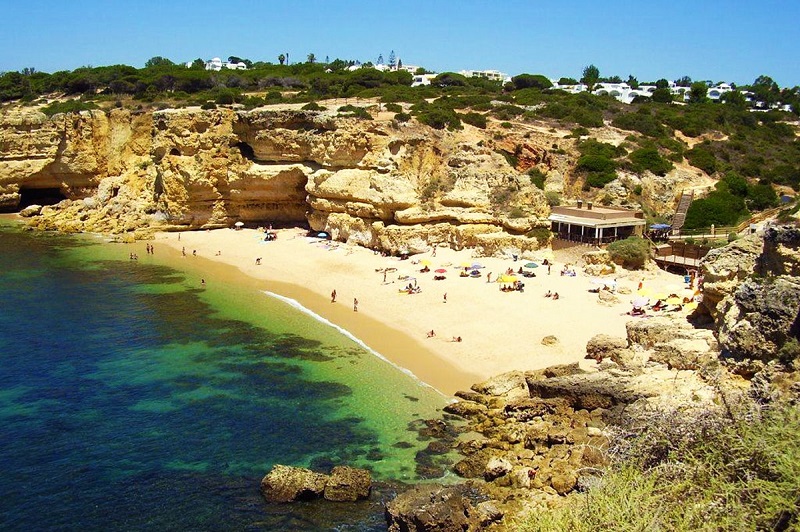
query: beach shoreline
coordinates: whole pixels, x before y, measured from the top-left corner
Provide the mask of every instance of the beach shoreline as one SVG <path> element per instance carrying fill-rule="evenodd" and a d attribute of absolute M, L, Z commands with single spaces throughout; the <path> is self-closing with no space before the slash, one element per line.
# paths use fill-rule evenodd
<path fill-rule="evenodd" d="M 264 242 L 264 233 L 254 229 L 217 229 L 204 231 L 157 233 L 154 240 L 127 245 L 133 252 L 142 253 L 149 242 L 159 255 L 166 246 L 173 260 L 194 261 L 210 282 L 247 282 L 260 292 L 277 294 L 350 335 L 397 367 L 448 396 L 505 371 L 538 369 L 557 364 L 578 363 L 587 369 L 595 363 L 584 359 L 586 342 L 597 333 L 624 337 L 630 303 L 640 281 L 655 292 L 679 288 L 683 278 L 657 269 L 638 272 L 621 271 L 604 279 L 617 280 L 617 303 L 600 302 L 597 294 L 590 292 L 592 279 L 576 269 L 575 276 L 559 275 L 564 265 L 556 252 L 549 276 L 545 265 L 533 270 L 535 278 L 517 277 L 526 284 L 524 292 L 502 292 L 495 278 L 510 268 L 516 272 L 528 261 L 489 257 L 475 258 L 470 250 L 437 249 L 404 260 L 383 256 L 365 248 L 308 237 L 304 228 L 275 229 L 276 240 Z M 480 278 L 459 277 L 463 264 L 481 262 Z M 422 292 L 408 295 L 400 290 L 415 282 Z M 543 297 L 547 291 L 559 293 L 559 300 Z M 420 260 L 430 263 L 429 272 L 419 273 L 424 267 Z M 333 289 L 337 291 L 335 303 L 330 300 Z M 544 341 L 545 337 L 556 337 L 556 342 Z M 490 272 L 493 282 L 486 282 Z"/>

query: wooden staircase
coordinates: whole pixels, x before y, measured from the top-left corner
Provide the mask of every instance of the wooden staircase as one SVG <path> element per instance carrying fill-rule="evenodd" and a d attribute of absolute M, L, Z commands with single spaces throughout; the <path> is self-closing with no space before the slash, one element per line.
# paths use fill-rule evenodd
<path fill-rule="evenodd" d="M 679 234 L 684 224 L 687 211 L 693 200 L 694 196 L 694 190 L 687 191 L 683 191 L 672 220 L 672 234 Z"/>

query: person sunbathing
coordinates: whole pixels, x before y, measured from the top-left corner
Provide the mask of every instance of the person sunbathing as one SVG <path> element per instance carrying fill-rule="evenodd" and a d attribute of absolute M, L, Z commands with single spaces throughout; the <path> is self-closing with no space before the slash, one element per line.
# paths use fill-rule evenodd
<path fill-rule="evenodd" d="M 558 300 L 560 296 L 559 295 L 557 292 L 555 293 L 553 293 L 552 298 L 554 300 Z"/>
<path fill-rule="evenodd" d="M 435 333 L 434 330 L 430 330 L 427 334 L 427 338 L 430 338 L 435 337 Z"/>
<path fill-rule="evenodd" d="M 548 298 L 552 297 L 552 293 L 549 289 L 546 294 L 543 296 Z"/>

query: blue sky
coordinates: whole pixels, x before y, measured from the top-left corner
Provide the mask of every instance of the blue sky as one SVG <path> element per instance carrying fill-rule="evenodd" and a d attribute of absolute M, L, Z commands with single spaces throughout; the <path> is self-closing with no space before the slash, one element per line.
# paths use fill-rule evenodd
<path fill-rule="evenodd" d="M 198 0 L 4 0 L 0 52 L 0 72 L 32 67 L 45 73 L 91 65 L 127 64 L 141 68 L 148 58 L 159 55 L 177 61 L 233 56 L 275 62 L 279 53 L 288 53 L 291 62 L 304 61 L 310 52 L 320 60 L 340 58 L 374 62 L 380 53 L 386 59 L 392 49 L 405 64 L 420 65 L 439 72 L 466 69 L 497 69 L 512 75 L 526 72 L 579 78 L 585 65 L 596 64 L 602 76 L 634 74 L 641 82 L 690 76 L 694 80 L 732 81 L 743 85 L 766 73 L 782 86 L 800 85 L 800 0 L 767 0 L 744 2 L 733 0 L 547 0 L 451 0 L 396 0 L 387 3 L 370 0 L 229 0 L 221 3 Z"/>

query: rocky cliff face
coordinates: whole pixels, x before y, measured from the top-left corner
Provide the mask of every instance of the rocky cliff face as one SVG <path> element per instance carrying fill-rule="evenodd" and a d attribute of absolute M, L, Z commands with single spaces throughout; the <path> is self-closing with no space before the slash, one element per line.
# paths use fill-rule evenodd
<path fill-rule="evenodd" d="M 573 141 L 551 131 L 466 128 L 456 132 L 434 130 L 414 122 L 399 124 L 389 119 L 364 120 L 336 116 L 335 112 L 268 109 L 249 111 L 184 109 L 141 112 L 121 109 L 64 114 L 50 118 L 32 110 L 6 110 L 0 117 L 0 211 L 14 211 L 31 204 L 47 205 L 31 224 L 39 228 L 124 234 L 134 238 L 144 237 L 155 228 L 170 230 L 228 226 L 237 223 L 306 222 L 315 230 L 329 231 L 336 240 L 394 251 L 427 249 L 431 243 L 477 248 L 487 254 L 535 249 L 543 243 L 525 235 L 537 227 L 548 226 L 549 208 L 542 191 L 523 173 L 534 166 L 547 174 L 545 190 L 567 195 L 581 188 L 570 175 L 575 162 Z M 643 194 L 662 206 L 672 200 L 658 191 L 675 191 L 652 176 L 628 177 L 630 188 L 621 181 L 602 192 L 617 202 L 629 201 L 633 186 L 643 184 Z"/>
<path fill-rule="evenodd" d="M 751 235 L 719 250 L 714 250 L 703 260 L 702 269 L 704 277 L 704 306 L 708 308 L 715 321 L 723 356 L 733 367 L 736 372 L 751 376 L 765 369 L 770 363 L 779 362 L 790 365 L 800 352 L 794 347 L 800 339 L 800 283 L 797 278 L 800 271 L 800 228 L 793 225 L 767 227 L 763 235 Z"/>
<path fill-rule="evenodd" d="M 392 121 L 371 121 L 337 117 L 330 113 L 297 111 L 168 110 L 146 113 L 116 110 L 62 114 L 49 119 L 37 112 L 6 113 L 0 120 L 0 210 L 12 211 L 41 199 L 45 190 L 53 198 L 69 200 L 45 209 L 32 223 L 44 229 L 140 234 L 150 228 L 195 228 L 232 225 L 236 221 L 255 223 L 278 222 L 308 222 L 313 229 L 329 231 L 338 239 L 391 250 L 427 248 L 431 241 L 457 246 L 480 246 L 489 234 L 495 246 L 538 247 L 537 240 L 520 236 L 537 226 L 545 224 L 549 210 L 542 192 L 506 163 L 502 156 L 464 133 L 435 131 L 423 126 L 400 126 Z"/>

